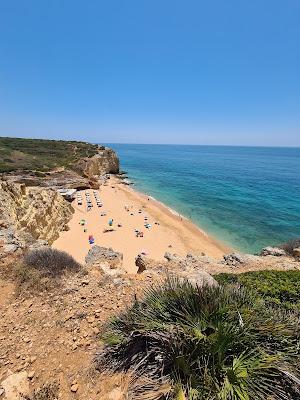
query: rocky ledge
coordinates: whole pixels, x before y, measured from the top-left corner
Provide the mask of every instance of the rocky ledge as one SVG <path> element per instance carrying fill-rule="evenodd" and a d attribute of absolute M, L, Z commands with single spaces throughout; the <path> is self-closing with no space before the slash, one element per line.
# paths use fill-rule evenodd
<path fill-rule="evenodd" d="M 101 181 L 100 178 L 108 174 L 119 174 L 119 159 L 117 155 L 112 149 L 102 146 L 98 146 L 98 153 L 90 157 L 83 157 L 67 168 L 63 167 L 56 168 L 47 172 L 31 170 L 22 170 L 18 169 L 10 172 L 0 174 L 0 179 L 10 182 L 24 184 L 27 186 L 38 186 L 58 189 L 61 188 L 73 188 L 77 189 L 98 188 Z"/>

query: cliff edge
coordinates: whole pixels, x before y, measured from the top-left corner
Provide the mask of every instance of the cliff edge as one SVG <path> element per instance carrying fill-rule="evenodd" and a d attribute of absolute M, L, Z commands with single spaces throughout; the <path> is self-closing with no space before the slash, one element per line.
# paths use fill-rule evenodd
<path fill-rule="evenodd" d="M 56 190 L 43 188 L 31 187 L 27 187 L 23 184 L 12 183 L 5 181 L 0 181 L 0 252 L 2 256 L 6 254 L 13 253 L 21 249 L 34 245 L 37 240 L 42 240 L 51 244 L 57 238 L 60 231 L 65 230 L 73 211 L 72 207 Z"/>
<path fill-rule="evenodd" d="M 23 183 L 27 186 L 40 186 L 54 188 L 95 188 L 99 187 L 99 177 L 106 174 L 110 173 L 114 174 L 119 172 L 119 159 L 116 153 L 111 149 L 104 146 L 82 142 L 32 139 L 6 138 L 0 138 L 0 179 L 18 183 Z"/>
<path fill-rule="evenodd" d="M 90 179 L 96 176 L 100 176 L 108 173 L 115 174 L 119 173 L 119 159 L 116 153 L 112 149 L 105 147 L 99 147 L 97 154 L 93 156 L 80 159 L 73 167 L 74 170 L 78 172 L 82 175 Z"/>
<path fill-rule="evenodd" d="M 108 173 L 119 173 L 119 160 L 117 155 L 112 149 L 102 146 L 80 142 L 76 142 L 6 138 L 0 138 L 0 155 L 4 157 L 0 163 L 0 257 L 19 251 L 26 248 L 49 243 L 50 245 L 58 236 L 60 231 L 65 230 L 73 212 L 72 206 L 58 193 L 56 189 L 67 188 L 83 189 L 88 188 L 98 188 L 103 181 L 102 177 Z"/>

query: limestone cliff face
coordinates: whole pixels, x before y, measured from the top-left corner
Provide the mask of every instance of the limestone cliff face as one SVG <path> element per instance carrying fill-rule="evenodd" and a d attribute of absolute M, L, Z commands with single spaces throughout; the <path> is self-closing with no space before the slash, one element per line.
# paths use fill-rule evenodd
<path fill-rule="evenodd" d="M 87 158 L 83 158 L 76 163 L 74 169 L 84 176 L 85 176 L 91 179 L 96 176 L 100 176 L 105 174 L 110 173 L 114 174 L 119 173 L 119 159 L 116 153 L 112 149 L 104 147 L 99 147 L 99 153 L 91 157 Z"/>
<path fill-rule="evenodd" d="M 0 174 L 0 181 L 1 178 L 14 183 L 23 183 L 29 187 L 35 186 L 52 188 L 56 189 L 61 188 L 77 188 L 75 189 L 91 188 L 98 189 L 100 182 L 99 178 L 103 175 L 119 173 L 119 159 L 117 155 L 112 149 L 102 146 L 98 146 L 97 154 L 91 157 L 82 158 L 66 168 L 59 168 L 46 172 L 26 170 L 17 170 L 7 173 Z"/>
<path fill-rule="evenodd" d="M 14 236 L 18 238 L 22 237 L 33 241 L 39 239 L 47 240 L 50 244 L 58 237 L 59 231 L 66 229 L 66 225 L 71 217 L 72 213 L 72 206 L 62 198 L 62 196 L 56 192 L 56 190 L 38 187 L 27 187 L 23 184 L 19 184 L 6 181 L 0 181 L 0 234 L 2 232 L 2 241 L 9 243 L 16 243 Z M 5 236 L 5 228 L 8 232 Z"/>

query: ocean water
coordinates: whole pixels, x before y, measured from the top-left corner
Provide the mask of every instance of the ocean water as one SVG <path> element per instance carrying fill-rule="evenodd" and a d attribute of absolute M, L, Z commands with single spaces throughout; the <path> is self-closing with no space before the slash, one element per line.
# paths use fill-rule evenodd
<path fill-rule="evenodd" d="M 154 197 L 188 218 L 211 235 L 238 250 L 254 253 L 267 245 L 275 245 L 296 237 L 300 237 L 300 148 L 279 148 L 212 146 L 152 145 L 109 144 L 120 156 L 121 168 L 126 171 L 137 189 Z"/>

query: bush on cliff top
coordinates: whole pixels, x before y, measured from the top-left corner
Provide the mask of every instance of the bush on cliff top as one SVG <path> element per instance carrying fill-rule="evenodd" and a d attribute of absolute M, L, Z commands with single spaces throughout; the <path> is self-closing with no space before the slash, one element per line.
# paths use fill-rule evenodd
<path fill-rule="evenodd" d="M 28 267 L 33 268 L 37 270 L 46 276 L 54 277 L 62 275 L 63 272 L 68 271 L 79 271 L 81 266 L 72 256 L 65 252 L 54 249 L 50 247 L 46 247 L 44 248 L 32 251 L 25 255 L 24 260 L 24 265 Z"/>
<path fill-rule="evenodd" d="M 289 240 L 288 242 L 287 242 L 280 245 L 279 247 L 286 251 L 286 253 L 293 256 L 293 250 L 300 247 L 300 238 L 296 239 Z"/>
<path fill-rule="evenodd" d="M 19 169 L 30 170 L 48 171 L 53 168 L 63 166 L 70 167 L 80 159 L 83 157 L 90 157 L 98 153 L 98 145 L 83 142 L 55 140 L 35 139 L 0 137 L 0 173 L 12 171 Z"/>
<path fill-rule="evenodd" d="M 144 300 L 135 303 L 133 307 L 110 323 L 105 330 L 103 338 L 110 343 L 95 357 L 99 369 L 107 368 L 116 372 L 133 370 L 138 374 L 143 374 L 152 379 L 155 384 L 170 382 L 172 389 L 164 395 L 155 396 L 153 387 L 144 388 L 144 395 L 147 390 L 152 391 L 147 398 L 155 399 L 234 400 L 299 399 L 299 381 L 295 378 L 299 353 L 299 321 L 291 315 L 278 309 L 267 308 L 262 300 L 257 302 L 257 297 L 242 289 L 227 287 L 195 287 L 188 283 L 171 280 L 160 287 L 149 288 L 146 292 Z"/>
<path fill-rule="evenodd" d="M 238 285 L 255 291 L 259 297 L 263 297 L 267 304 L 280 306 L 288 310 L 294 310 L 300 312 L 300 271 L 296 270 L 286 271 L 267 270 L 263 271 L 255 271 L 238 274 L 223 273 L 213 276 L 220 284 L 229 284 Z"/>
<path fill-rule="evenodd" d="M 52 248 L 45 247 L 45 248 L 33 251 L 29 253 L 13 268 L 14 274 L 17 284 L 17 295 L 35 292 L 41 292 L 51 290 L 60 285 L 59 279 L 64 272 L 69 271 L 77 272 L 81 269 L 81 265 L 75 261 L 73 257 L 66 253 Z"/>

